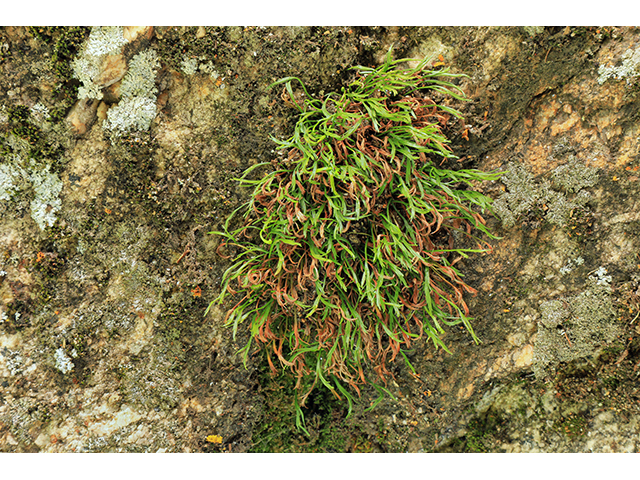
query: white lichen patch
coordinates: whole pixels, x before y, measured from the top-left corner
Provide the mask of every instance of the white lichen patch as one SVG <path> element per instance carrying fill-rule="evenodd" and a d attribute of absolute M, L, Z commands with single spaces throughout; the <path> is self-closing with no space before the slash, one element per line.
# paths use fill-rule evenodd
<path fill-rule="evenodd" d="M 12 350 L 5 347 L 5 348 L 0 349 L 0 359 L 4 364 L 9 373 L 10 376 L 15 376 L 19 374 L 23 369 L 24 365 L 24 360 L 21 354 L 17 351 Z"/>
<path fill-rule="evenodd" d="M 95 57 L 82 57 L 75 60 L 72 65 L 74 72 L 74 77 L 80 80 L 82 84 L 78 89 L 78 96 L 80 99 L 84 98 L 97 99 L 99 100 L 103 98 L 102 87 L 96 84 L 94 81 L 98 76 L 100 72 L 100 59 Z"/>
<path fill-rule="evenodd" d="M 19 156 L 15 156 L 5 158 L 6 163 L 0 164 L 0 201 L 9 201 L 17 198 L 20 191 L 28 190 L 30 185 L 35 195 L 30 203 L 32 217 L 41 230 L 53 226 L 57 218 L 56 216 L 62 205 L 60 194 L 64 185 L 57 174 L 51 172 L 49 165 L 42 166 L 31 160 L 29 164 L 25 166 Z"/>
<path fill-rule="evenodd" d="M 81 52 L 80 56 L 72 62 L 72 66 L 75 78 L 79 79 L 82 83 L 78 90 L 78 98 L 102 99 L 103 96 L 102 89 L 105 86 L 97 84 L 96 81 L 101 73 L 102 69 L 103 61 L 106 56 L 118 53 L 127 42 L 123 35 L 123 27 L 93 27 L 89 37 Z"/>
<path fill-rule="evenodd" d="M 148 131 L 151 124 L 157 113 L 156 100 L 157 88 L 155 84 L 156 71 L 160 66 L 157 54 L 154 50 L 147 50 L 138 54 L 131 60 L 128 71 L 123 79 L 120 90 L 122 97 L 121 101 L 115 106 L 108 110 L 104 128 L 112 131 L 117 135 L 133 131 Z"/>
<path fill-rule="evenodd" d="M 610 66 L 600 65 L 598 72 L 599 76 L 597 82 L 601 85 L 612 77 L 618 80 L 625 79 L 629 85 L 630 80 L 640 75 L 640 47 L 635 50 L 628 49 L 622 56 L 622 64 L 616 67 Z"/>
<path fill-rule="evenodd" d="M 212 61 L 202 62 L 195 58 L 190 58 L 185 56 L 181 64 L 181 68 L 184 73 L 189 76 L 195 75 L 199 71 L 203 74 L 208 75 L 213 82 L 221 89 L 225 89 L 225 84 L 223 83 L 225 77 L 220 75 Z"/>
<path fill-rule="evenodd" d="M 198 70 L 198 60 L 194 58 L 189 58 L 185 57 L 181 63 L 181 66 L 183 73 L 190 76 L 196 74 Z"/>
<path fill-rule="evenodd" d="M 33 169 L 30 175 L 30 179 L 33 185 L 35 196 L 31 203 L 31 216 L 40 228 L 42 230 L 53 225 L 57 219 L 56 215 L 62 205 L 59 195 L 62 190 L 63 184 L 57 174 L 51 173 L 48 165 L 43 169 Z"/>
<path fill-rule="evenodd" d="M 104 127 L 117 133 L 124 133 L 135 130 L 140 131 L 148 131 L 151 123 L 157 114 L 156 104 L 154 100 L 144 97 L 138 97 L 130 99 L 124 99 L 117 105 L 111 108 L 108 112 Z"/>
<path fill-rule="evenodd" d="M 560 273 L 561 275 L 565 275 L 573 271 L 574 268 L 583 264 L 585 260 L 581 257 L 579 257 L 575 259 L 569 259 L 566 265 L 561 268 L 560 269 Z"/>
<path fill-rule="evenodd" d="M 13 162 L 0 165 L 0 201 L 9 201 L 20 188 L 20 185 L 25 176 L 25 172 L 20 166 Z"/>
<path fill-rule="evenodd" d="M 535 37 L 535 36 L 543 33 L 544 31 L 544 26 L 523 26 L 524 31 L 531 37 Z"/>
<path fill-rule="evenodd" d="M 157 54 L 155 50 L 150 49 L 140 53 L 133 57 L 128 67 L 128 71 L 123 80 L 121 85 L 120 92 L 123 98 L 145 97 L 151 99 L 155 99 L 157 92 L 155 81 L 156 72 L 160 65 Z"/>
<path fill-rule="evenodd" d="M 74 367 L 73 363 L 69 357 L 62 348 L 58 348 L 54 355 L 55 362 L 55 366 L 58 370 L 64 374 L 69 373 Z"/>
<path fill-rule="evenodd" d="M 31 114 L 34 119 L 39 126 L 43 126 L 50 118 L 50 114 L 48 108 L 44 105 L 38 101 L 34 106 L 30 108 Z"/>
<path fill-rule="evenodd" d="M 601 266 L 594 272 L 595 276 L 596 277 L 589 277 L 595 280 L 597 285 L 601 285 L 610 286 L 611 280 L 612 282 L 612 277 L 609 275 L 607 275 L 607 269 Z"/>
<path fill-rule="evenodd" d="M 123 33 L 124 32 L 123 27 L 117 26 L 108 26 L 104 27 L 93 27 L 90 33 L 85 49 L 85 55 L 96 56 L 108 55 L 116 53 L 127 43 Z"/>

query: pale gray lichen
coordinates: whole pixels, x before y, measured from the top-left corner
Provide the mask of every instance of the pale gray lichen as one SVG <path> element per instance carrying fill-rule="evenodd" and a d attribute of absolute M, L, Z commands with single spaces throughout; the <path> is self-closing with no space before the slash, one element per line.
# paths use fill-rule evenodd
<path fill-rule="evenodd" d="M 216 70 L 215 66 L 211 60 L 205 63 L 199 63 L 197 58 L 189 58 L 185 56 L 181 63 L 182 71 L 187 75 L 192 75 L 196 74 L 199 70 L 201 73 L 209 75 L 212 81 L 217 81 L 220 77 L 220 73 Z M 220 84 L 220 88 L 224 88 L 224 84 Z M 224 80 L 224 77 L 221 78 Z"/>
<path fill-rule="evenodd" d="M 158 55 L 155 50 L 150 49 L 140 53 L 133 57 L 129 64 L 127 73 L 123 79 L 120 89 L 120 93 L 123 98 L 145 97 L 151 99 L 155 99 L 158 91 L 155 82 L 156 71 L 160 66 Z"/>
<path fill-rule="evenodd" d="M 611 277 L 606 275 L 607 271 L 602 267 L 587 279 L 587 288 L 577 295 L 560 299 L 543 302 L 540 306 L 541 319 L 538 324 L 538 331 L 534 347 L 533 370 L 536 377 L 542 378 L 552 372 L 559 363 L 572 361 L 593 356 L 605 345 L 615 341 L 622 333 L 622 327 L 616 322 L 611 295 Z"/>
<path fill-rule="evenodd" d="M 9 161 L 0 165 L 0 200 L 8 201 L 14 198 L 16 193 L 31 186 L 35 195 L 30 203 L 32 217 L 41 230 L 53 226 L 56 220 L 56 215 L 63 204 L 59 196 L 64 185 L 57 174 L 51 172 L 49 164 L 44 167 L 32 160 L 25 166 L 19 156 L 13 155 L 4 159 Z"/>
<path fill-rule="evenodd" d="M 100 63 L 101 61 L 99 57 L 80 57 L 72 62 L 72 66 L 74 71 L 74 77 L 80 80 L 82 84 L 78 89 L 78 98 L 102 99 L 103 95 L 101 86 L 97 85 L 94 81 L 98 76 L 100 72 Z"/>
<path fill-rule="evenodd" d="M 569 310 L 566 308 L 561 300 L 552 300 L 544 302 L 540 306 L 541 322 L 545 327 L 553 329 L 562 324 L 562 322 L 569 317 Z"/>
<path fill-rule="evenodd" d="M 111 108 L 107 113 L 107 119 L 104 126 L 106 129 L 114 131 L 116 134 L 129 132 L 133 130 L 144 131 L 148 130 L 157 113 L 156 104 L 154 100 L 144 97 L 138 97 L 130 99 L 124 99 L 117 105 Z"/>
<path fill-rule="evenodd" d="M 0 200 L 6 201 L 10 200 L 13 196 L 20 188 L 21 182 L 25 175 L 24 170 L 13 162 L 0 165 Z"/>
<path fill-rule="evenodd" d="M 563 226 L 567 223 L 572 211 L 587 204 L 590 198 L 590 194 L 585 191 L 579 191 L 576 195 L 571 198 L 559 192 L 551 191 L 547 197 L 548 205 L 548 210 L 546 213 L 546 220 L 554 225 Z"/>
<path fill-rule="evenodd" d="M 32 107 L 30 109 L 32 115 L 38 123 L 42 123 L 50 119 L 50 114 L 48 108 L 40 102 L 38 102 Z"/>
<path fill-rule="evenodd" d="M 571 154 L 567 163 L 558 167 L 553 171 L 551 176 L 555 184 L 560 185 L 567 193 L 575 193 L 584 188 L 590 187 L 596 184 L 598 180 L 598 176 L 597 169 L 587 166 L 582 163 L 574 156 Z"/>
<path fill-rule="evenodd" d="M 55 360 L 55 367 L 64 374 L 69 373 L 74 367 L 73 363 L 62 348 L 58 348 L 56 351 L 54 356 Z"/>
<path fill-rule="evenodd" d="M 4 359 L 5 364 L 11 376 L 14 376 L 20 373 L 24 365 L 24 361 L 22 356 L 19 352 L 11 350 L 5 347 L 0 352 L 0 353 Z"/>
<path fill-rule="evenodd" d="M 151 124 L 157 113 L 156 100 L 157 88 L 155 84 L 156 71 L 160 66 L 157 53 L 153 50 L 147 50 L 136 55 L 130 62 L 128 71 L 123 79 L 120 90 L 122 98 L 118 104 L 108 110 L 104 128 L 112 131 L 117 135 L 134 130 L 139 131 L 148 131 Z"/>
<path fill-rule="evenodd" d="M 33 185 L 35 196 L 31 203 L 31 215 L 34 220 L 41 230 L 53 226 L 56 220 L 56 215 L 62 205 L 59 195 L 62 190 L 63 184 L 57 174 L 50 172 L 50 168 L 48 164 L 42 169 L 34 168 L 29 177 Z"/>
<path fill-rule="evenodd" d="M 198 67 L 198 60 L 194 58 L 189 58 L 185 57 L 181 63 L 181 67 L 183 72 L 187 75 L 191 76 L 197 73 Z"/>
<path fill-rule="evenodd" d="M 622 56 L 622 65 L 617 67 L 601 65 L 598 71 L 598 82 L 601 86 L 607 80 L 612 77 L 619 80 L 625 78 L 627 79 L 627 83 L 630 83 L 630 79 L 640 75 L 640 47 L 635 50 L 628 49 Z"/>
<path fill-rule="evenodd" d="M 533 37 L 537 35 L 542 33 L 544 30 L 544 26 L 523 26 L 524 31 L 531 37 Z"/>
<path fill-rule="evenodd" d="M 103 95 L 102 90 L 102 86 L 96 84 L 95 79 L 100 75 L 103 58 L 108 55 L 112 55 L 118 53 L 127 42 L 123 34 L 123 27 L 93 27 L 88 39 L 83 48 L 80 56 L 72 62 L 72 66 L 75 78 L 79 79 L 82 83 L 78 90 L 78 98 L 102 99 Z"/>
<path fill-rule="evenodd" d="M 607 275 L 607 269 L 601 266 L 594 272 L 597 278 L 593 277 L 589 277 L 596 281 L 596 285 L 601 285 L 610 286 L 611 280 L 612 282 L 612 277 L 609 275 Z"/>
<path fill-rule="evenodd" d="M 502 221 L 504 228 L 510 228 L 514 226 L 518 216 L 528 211 L 536 206 L 540 203 L 542 191 L 537 186 L 532 175 L 523 165 L 517 164 L 509 164 L 505 173 L 500 179 L 506 186 L 509 191 L 501 196 L 494 202 L 493 207 L 496 214 Z"/>
<path fill-rule="evenodd" d="M 533 209 L 546 209 L 545 217 L 548 222 L 561 226 L 565 225 L 572 211 L 587 204 L 590 199 L 589 193 L 581 189 L 593 186 L 598 181 L 597 170 L 581 164 L 575 157 L 571 156 L 567 164 L 558 167 L 550 174 L 554 185 L 546 179 L 536 182 L 533 176 L 524 165 L 516 164 L 510 164 L 501 180 L 506 186 L 508 191 L 502 195 L 495 201 L 493 206 L 496 214 L 502 221 L 504 228 L 510 228 L 514 226 L 519 216 Z"/>
<path fill-rule="evenodd" d="M 93 27 L 91 31 L 85 47 L 85 54 L 96 57 L 114 54 L 120 51 L 121 47 L 127 43 L 127 40 L 125 39 L 123 34 L 124 30 L 122 26 L 106 26 L 104 27 Z"/>
<path fill-rule="evenodd" d="M 574 268 L 583 264 L 585 260 L 581 257 L 579 257 L 574 260 L 570 259 L 565 266 L 561 267 L 559 271 L 561 275 L 565 275 L 573 271 Z"/>

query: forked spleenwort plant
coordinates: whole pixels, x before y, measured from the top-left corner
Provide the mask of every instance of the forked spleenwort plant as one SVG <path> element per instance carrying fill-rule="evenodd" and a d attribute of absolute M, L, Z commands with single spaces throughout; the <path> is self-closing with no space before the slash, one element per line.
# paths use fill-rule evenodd
<path fill-rule="evenodd" d="M 444 326 L 463 324 L 477 343 L 463 294 L 476 291 L 464 282 L 455 264 L 472 253 L 490 252 L 491 246 L 479 236 L 495 238 L 487 229 L 482 214 L 491 211 L 491 199 L 473 190 L 474 182 L 497 179 L 500 174 L 468 169 L 454 170 L 439 167 L 446 159 L 456 159 L 443 132 L 452 116 L 461 117 L 460 112 L 432 100 L 428 95 L 466 100 L 462 91 L 448 80 L 458 76 L 447 69 L 429 70 L 425 59 L 412 69 L 396 68 L 408 59 L 392 61 L 391 52 L 379 68 L 355 67 L 355 80 L 340 92 L 315 100 L 297 77 L 285 77 L 272 85 L 284 85 L 283 99 L 300 112 L 292 137 L 274 142 L 288 154 L 270 172 L 257 179 L 248 179 L 250 173 L 267 162 L 249 167 L 240 180 L 254 189 L 249 201 L 234 211 L 224 225 L 222 246 L 235 247 L 233 262 L 223 277 L 221 294 L 208 307 L 233 297 L 233 305 L 225 318 L 235 337 L 240 325 L 249 321 L 250 339 L 241 350 L 245 363 L 254 343 L 264 352 L 273 373 L 284 367 L 297 376 L 295 403 L 298 427 L 305 429 L 301 407 L 318 381 L 339 397 L 345 396 L 351 413 L 353 394 L 364 384 L 374 385 L 382 400 L 391 362 L 400 356 L 412 367 L 405 353 L 417 339 L 425 337 L 437 347 L 447 348 L 440 337 Z M 294 81 L 301 86 L 304 98 L 294 95 Z"/>

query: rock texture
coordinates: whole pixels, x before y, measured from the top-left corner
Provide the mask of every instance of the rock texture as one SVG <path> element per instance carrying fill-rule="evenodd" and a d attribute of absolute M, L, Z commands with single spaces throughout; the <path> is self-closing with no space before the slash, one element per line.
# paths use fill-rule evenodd
<path fill-rule="evenodd" d="M 0 452 L 486 451 L 605 452 L 639 451 L 640 283 L 638 111 L 637 29 L 605 27 L 488 28 L 270 27 L 133 27 L 94 33 L 89 29 L 53 27 L 6 27 L 0 33 Z M 296 115 L 268 85 L 281 77 L 299 76 L 316 95 L 338 90 L 349 80 L 351 65 L 377 65 L 392 45 L 395 57 L 431 58 L 469 76 L 459 83 L 471 100 L 459 106 L 466 118 L 452 126 L 452 147 L 462 166 L 509 171 L 507 181 L 477 186 L 502 206 L 489 224 L 498 235 L 493 254 L 459 262 L 466 281 L 479 291 L 469 302 L 479 346 L 462 330 L 451 329 L 444 338 L 452 354 L 421 344 L 409 353 L 415 372 L 398 363 L 388 390 L 394 395 L 367 412 L 378 392 L 366 388 L 346 421 L 346 406 L 321 390 L 310 399 L 306 415 L 309 438 L 296 430 L 289 378 L 270 378 L 266 361 L 256 353 L 244 369 L 225 322 L 223 308 L 203 315 L 230 260 L 218 255 L 219 237 L 211 235 L 249 195 L 234 179 L 255 162 L 270 161 L 277 155 L 271 138 L 290 134 Z M 80 79 L 75 62 L 86 57 L 91 34 L 109 44 L 94 68 Z M 92 97 L 78 98 L 78 90 L 87 86 Z M 117 118 L 126 129 L 106 128 Z M 128 83 L 138 72 L 147 72 L 136 84 Z"/>

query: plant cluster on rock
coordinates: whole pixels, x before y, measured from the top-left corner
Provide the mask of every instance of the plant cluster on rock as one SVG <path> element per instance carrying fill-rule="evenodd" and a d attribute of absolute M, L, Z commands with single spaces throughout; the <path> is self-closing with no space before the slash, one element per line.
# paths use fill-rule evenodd
<path fill-rule="evenodd" d="M 404 351 L 425 335 L 437 347 L 447 348 L 440 337 L 444 326 L 463 324 L 475 339 L 464 294 L 476 291 L 464 282 L 455 264 L 470 253 L 490 252 L 490 247 L 476 232 L 491 236 L 480 213 L 490 209 L 490 199 L 471 189 L 474 181 L 495 179 L 499 175 L 475 170 L 454 170 L 437 167 L 443 160 L 454 158 L 444 133 L 451 118 L 460 116 L 456 110 L 436 102 L 429 96 L 463 98 L 460 90 L 447 79 L 457 76 L 445 70 L 427 70 L 427 60 L 410 69 L 396 69 L 403 60 L 392 61 L 390 54 L 380 68 L 356 67 L 356 79 L 340 93 L 314 99 L 302 84 L 304 95 L 295 95 L 292 84 L 299 79 L 290 76 L 273 85 L 284 85 L 283 99 L 300 112 L 293 136 L 277 143 L 287 154 L 273 171 L 254 181 L 246 177 L 263 163 L 250 168 L 243 177 L 244 184 L 255 186 L 251 200 L 234 213 L 243 212 L 243 224 L 233 230 L 231 217 L 225 225 L 225 244 L 238 252 L 225 275 L 221 294 L 212 304 L 236 296 L 226 320 L 236 334 L 239 325 L 249 319 L 251 338 L 242 351 L 246 359 L 254 342 L 264 350 L 274 374 L 277 364 L 291 370 L 298 377 L 298 387 L 308 385 L 300 406 L 318 381 L 337 395 L 343 394 L 351 404 L 347 385 L 359 392 L 359 386 L 371 382 L 381 393 L 390 374 L 389 366 L 398 356 L 408 360 Z M 366 380 L 371 367 L 379 380 Z"/>

